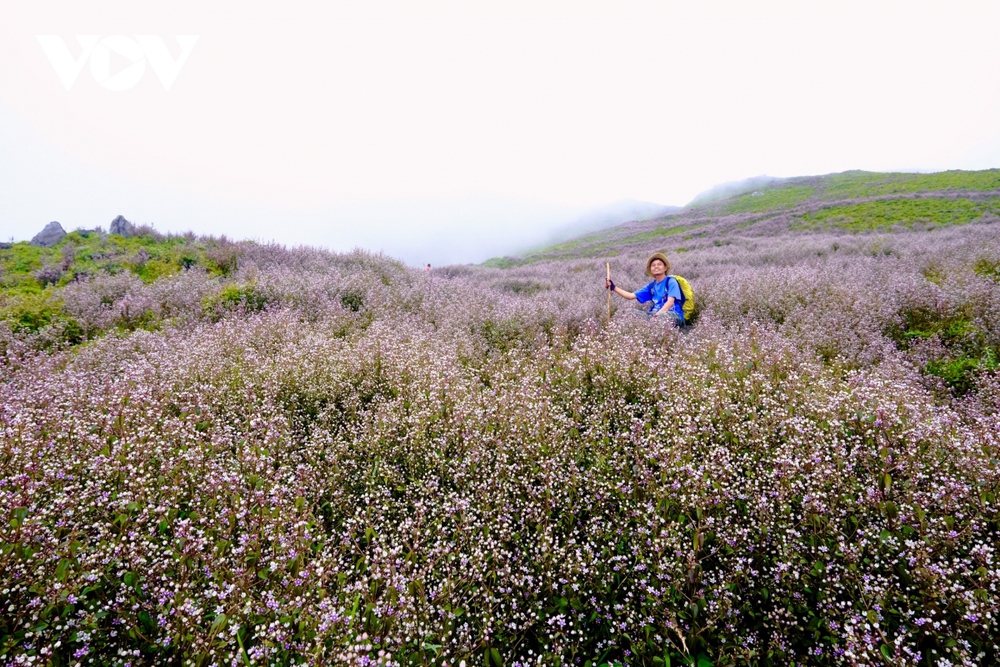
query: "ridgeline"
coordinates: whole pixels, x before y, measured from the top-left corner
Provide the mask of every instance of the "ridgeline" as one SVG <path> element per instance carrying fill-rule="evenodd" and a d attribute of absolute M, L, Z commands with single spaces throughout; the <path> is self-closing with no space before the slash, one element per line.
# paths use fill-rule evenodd
<path fill-rule="evenodd" d="M 929 174 L 850 171 L 836 174 L 780 179 L 756 178 L 711 190 L 699 196 L 680 212 L 645 221 L 631 222 L 517 256 L 492 258 L 483 264 L 488 267 L 504 268 L 542 261 L 613 256 L 654 243 L 671 252 L 680 253 L 712 243 L 722 243 L 727 236 L 775 236 L 791 232 L 828 231 L 870 232 L 921 229 L 1000 220 L 1000 168 L 981 171 L 949 171 Z"/>

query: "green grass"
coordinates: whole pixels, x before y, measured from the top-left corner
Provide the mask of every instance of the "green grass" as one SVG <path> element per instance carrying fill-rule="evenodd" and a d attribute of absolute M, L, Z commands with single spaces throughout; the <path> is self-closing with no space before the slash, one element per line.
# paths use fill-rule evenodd
<path fill-rule="evenodd" d="M 585 237 L 587 236 L 550 246 L 538 251 L 531 253 L 531 255 L 550 254 L 555 253 L 555 254 L 567 252 L 581 247 L 589 240 L 597 240 L 596 236 Z"/>
<path fill-rule="evenodd" d="M 520 258 L 510 257 L 499 257 L 486 260 L 482 265 L 492 268 L 505 269 L 541 261 L 556 259 L 572 252 L 574 257 L 580 258 L 602 256 L 616 256 L 622 246 L 647 242 L 689 233 L 709 224 L 702 222 L 689 225 L 662 226 L 649 230 L 611 239 L 606 231 L 592 234 L 532 252 Z"/>
<path fill-rule="evenodd" d="M 628 244 L 644 242 L 691 232 L 707 225 L 707 223 L 700 223 L 689 225 L 680 225 L 667 228 L 663 227 L 659 227 L 653 230 L 647 232 L 643 232 L 621 238 L 615 241 L 619 244 Z"/>
<path fill-rule="evenodd" d="M 733 215 L 745 213 L 764 213 L 789 209 L 811 200 L 828 201 L 931 192 L 984 192 L 1000 190 L 1000 169 L 977 171 L 955 170 L 928 174 L 912 173 L 886 173 L 859 171 L 851 171 L 815 177 L 800 177 L 776 182 L 756 189 L 760 194 L 755 196 L 749 191 L 720 200 L 716 199 L 704 201 L 694 206 L 695 210 L 709 209 L 720 215 Z"/>
<path fill-rule="evenodd" d="M 545 260 L 552 259 L 556 256 L 578 250 L 591 250 L 594 244 L 607 237 L 605 233 L 598 232 L 589 234 L 581 237 L 526 253 L 523 257 L 493 257 L 482 263 L 484 267 L 505 269 Z M 585 251 L 577 256 L 588 256 Z"/>
<path fill-rule="evenodd" d="M 482 263 L 484 267 L 505 269 L 555 258 L 574 251 L 578 251 L 575 256 L 584 257 L 592 255 L 595 248 L 607 246 L 598 242 L 606 238 L 607 234 L 602 232 L 588 234 L 584 236 L 527 253 L 521 257 L 499 257 L 491 258 Z"/>
<path fill-rule="evenodd" d="M 878 173 L 859 171 L 850 171 L 823 177 L 824 185 L 822 199 L 829 200 L 860 198 L 898 194 L 911 194 L 921 192 L 937 192 L 942 191 L 971 192 L 990 191 L 1000 189 L 1000 168 L 981 171 L 966 171 L 956 170 L 927 174 L 901 173 Z"/>
<path fill-rule="evenodd" d="M 965 224 L 978 220 L 987 214 L 1000 215 L 1000 197 L 980 201 L 944 197 L 940 198 L 889 200 L 830 206 L 802 216 L 796 228 L 834 227 L 856 232 L 888 229 L 899 226 L 912 227 L 916 224 L 940 226 Z"/>
<path fill-rule="evenodd" d="M 723 203 L 718 210 L 718 215 L 733 215 L 747 213 L 759 213 L 792 208 L 812 198 L 816 192 L 816 188 L 811 186 L 790 185 L 771 187 L 760 190 L 760 194 L 756 196 L 752 193 L 744 193 Z"/>
<path fill-rule="evenodd" d="M 505 256 L 491 258 L 482 263 L 484 267 L 490 268 L 505 269 L 511 268 L 525 264 L 525 260 Z"/>

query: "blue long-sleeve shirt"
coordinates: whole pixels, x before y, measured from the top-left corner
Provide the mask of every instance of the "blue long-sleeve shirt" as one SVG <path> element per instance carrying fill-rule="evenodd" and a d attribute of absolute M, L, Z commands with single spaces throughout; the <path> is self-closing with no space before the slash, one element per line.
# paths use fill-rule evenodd
<path fill-rule="evenodd" d="M 658 312 L 664 305 L 671 295 L 675 300 L 671 310 L 683 320 L 683 295 L 677 280 L 671 276 L 667 276 L 662 280 L 658 282 L 654 280 L 644 287 L 634 293 L 640 303 L 652 302 L 649 312 Z"/>

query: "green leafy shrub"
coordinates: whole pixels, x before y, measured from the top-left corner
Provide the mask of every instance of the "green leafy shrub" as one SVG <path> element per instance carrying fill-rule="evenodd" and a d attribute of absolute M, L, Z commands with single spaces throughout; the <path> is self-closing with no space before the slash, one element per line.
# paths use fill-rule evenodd
<path fill-rule="evenodd" d="M 935 360 L 928 363 L 925 369 L 927 373 L 943 380 L 952 390 L 961 395 L 968 393 L 974 386 L 978 372 L 997 370 L 997 353 L 992 349 L 987 349 L 981 358 L 965 356 Z"/>
<path fill-rule="evenodd" d="M 239 284 L 235 283 L 227 284 L 216 294 L 206 299 L 205 307 L 207 311 L 216 313 L 220 310 L 238 310 L 249 313 L 263 311 L 274 300 L 259 285 L 253 282 Z"/>
<path fill-rule="evenodd" d="M 994 280 L 1000 280 L 1000 260 L 988 258 L 980 258 L 973 266 L 973 271 L 978 275 Z"/>
<path fill-rule="evenodd" d="M 521 344 L 525 336 L 524 328 L 515 321 L 507 319 L 486 319 L 478 326 L 474 328 L 474 332 L 481 336 L 488 349 L 500 352 L 508 352 Z"/>
<path fill-rule="evenodd" d="M 340 303 L 344 308 L 353 312 L 358 312 L 364 306 L 364 295 L 359 291 L 347 291 L 340 296 Z"/>
<path fill-rule="evenodd" d="M 51 298 L 51 293 L 21 295 L 7 299 L 2 308 L 0 318 L 8 321 L 14 331 L 36 332 L 42 328 L 51 324 L 54 319 L 58 319 L 62 315 L 61 304 Z"/>
<path fill-rule="evenodd" d="M 959 395 L 965 394 L 973 388 L 980 374 L 997 369 L 996 352 L 985 332 L 970 319 L 968 312 L 960 312 L 949 315 L 939 313 L 927 308 L 916 307 L 903 310 L 906 327 L 894 340 L 905 349 L 913 343 L 922 340 L 937 339 L 947 352 L 945 356 L 933 359 L 924 365 L 924 371 L 928 374 L 942 379 L 949 388 Z"/>
<path fill-rule="evenodd" d="M 74 344 L 81 342 L 84 337 L 84 330 L 77 320 L 64 311 L 61 300 L 52 296 L 51 291 L 40 294 L 22 294 L 7 297 L 0 306 L 0 321 L 5 321 L 13 333 L 26 334 L 37 334 L 46 329 L 51 329 L 57 333 L 55 342 L 64 342 Z"/>
<path fill-rule="evenodd" d="M 241 252 L 240 245 L 229 242 L 224 238 L 205 250 L 204 254 L 206 265 L 210 272 L 223 276 L 228 276 L 233 274 L 236 270 Z"/>

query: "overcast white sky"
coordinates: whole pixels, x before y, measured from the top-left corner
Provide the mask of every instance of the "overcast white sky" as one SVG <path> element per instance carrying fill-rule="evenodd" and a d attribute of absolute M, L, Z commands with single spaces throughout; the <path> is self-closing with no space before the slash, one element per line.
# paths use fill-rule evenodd
<path fill-rule="evenodd" d="M 307 2 L 299 1 L 97 2 L 0 0 L 0 238 L 28 239 L 52 219 L 69 229 L 107 224 L 118 214 L 164 231 L 192 231 L 346 250 L 358 245 L 415 263 L 474 262 L 543 241 L 550 230 L 594 207 L 626 199 L 681 205 L 715 184 L 756 175 L 793 176 L 855 169 L 919 171 L 1000 167 L 1000 2 L 814 2 L 464 1 Z M 79 71 L 68 90 L 44 41 Z M 175 60 L 179 68 L 168 90 L 159 76 Z M 151 52 L 159 38 L 168 57 Z"/>

